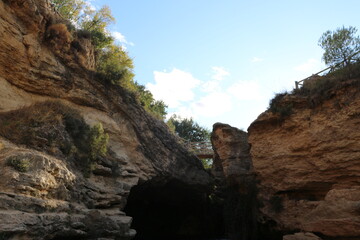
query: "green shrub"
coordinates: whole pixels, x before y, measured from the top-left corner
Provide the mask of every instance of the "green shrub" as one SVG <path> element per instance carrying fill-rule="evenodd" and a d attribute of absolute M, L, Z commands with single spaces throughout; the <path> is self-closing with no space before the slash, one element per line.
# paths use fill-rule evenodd
<path fill-rule="evenodd" d="M 289 116 L 293 113 L 293 106 L 291 103 L 287 103 L 283 100 L 286 95 L 288 95 L 287 91 L 282 93 L 276 94 L 274 98 L 270 100 L 270 103 L 268 109 L 269 110 L 273 113 L 277 113 L 279 114 L 281 119 L 283 119 Z"/>
<path fill-rule="evenodd" d="M 204 168 L 206 169 L 210 169 L 212 168 L 213 160 L 211 159 L 202 159 L 204 158 L 200 159 Z"/>
<path fill-rule="evenodd" d="M 100 123 L 92 127 L 88 125 L 80 114 L 76 111 L 59 102 L 48 101 L 35 104 L 31 106 L 12 111 L 0 113 L 0 135 L 18 144 L 24 144 L 40 151 L 45 151 L 53 155 L 66 158 L 73 161 L 80 168 L 85 172 L 89 172 L 99 157 L 105 157 L 107 150 L 108 137 Z M 28 162 L 14 159 L 10 164 L 15 167 L 20 171 L 26 171 Z"/>
<path fill-rule="evenodd" d="M 96 65 L 97 74 L 98 78 L 102 80 L 103 82 L 108 83 L 120 85 L 128 89 L 130 88 L 129 84 L 133 82 L 133 78 L 134 74 L 132 73 L 133 65 L 132 59 L 122 50 L 120 46 L 111 45 L 99 53 L 97 58 Z M 135 90 L 134 86 L 131 90 Z"/>
<path fill-rule="evenodd" d="M 7 161 L 9 165 L 13 167 L 15 169 L 20 172 L 27 172 L 29 169 L 30 165 L 30 161 L 29 159 L 22 156 L 10 156 Z"/>
<path fill-rule="evenodd" d="M 108 134 L 104 132 L 104 131 L 103 127 L 101 123 L 98 123 L 91 128 L 89 134 L 90 158 L 94 160 L 101 156 L 106 156 L 107 150 L 107 146 L 109 138 Z"/>

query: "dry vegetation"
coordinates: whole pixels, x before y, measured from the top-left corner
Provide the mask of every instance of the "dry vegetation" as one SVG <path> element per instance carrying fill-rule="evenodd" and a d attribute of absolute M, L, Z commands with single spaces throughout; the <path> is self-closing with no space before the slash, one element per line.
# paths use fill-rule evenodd
<path fill-rule="evenodd" d="M 72 36 L 68 29 L 66 25 L 61 23 L 57 23 L 52 25 L 48 27 L 47 32 L 47 38 L 54 49 L 58 51 L 62 51 L 67 52 L 70 48 L 70 44 L 72 40 Z"/>
<path fill-rule="evenodd" d="M 65 105 L 58 102 L 47 101 L 35 104 L 31 106 L 8 112 L 0 113 L 0 135 L 17 144 L 22 144 L 40 151 L 44 151 L 52 155 L 72 160 L 87 173 L 91 170 L 92 164 L 96 162 L 98 158 L 106 155 L 108 138 L 100 123 L 90 128 L 86 123 L 79 113 L 75 110 Z"/>
<path fill-rule="evenodd" d="M 288 101 L 283 100 L 286 96 L 290 95 L 302 97 L 306 97 L 308 101 L 308 107 L 313 108 L 319 105 L 324 101 L 333 97 L 335 92 L 340 89 L 346 86 L 350 86 L 354 88 L 360 88 L 360 62 L 357 62 L 345 67 L 334 70 L 323 76 L 315 76 L 305 80 L 303 86 L 298 89 L 294 89 L 291 93 L 285 92 L 276 94 L 274 98 L 270 100 L 268 110 L 275 114 L 278 114 L 280 119 L 284 119 L 289 116 L 293 113 L 293 105 Z"/>

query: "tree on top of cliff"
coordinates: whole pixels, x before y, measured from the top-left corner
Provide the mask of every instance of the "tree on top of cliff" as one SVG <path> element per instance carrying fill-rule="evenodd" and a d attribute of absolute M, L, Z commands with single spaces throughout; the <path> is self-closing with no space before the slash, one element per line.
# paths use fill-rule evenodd
<path fill-rule="evenodd" d="M 191 118 L 190 119 L 186 118 L 182 118 L 176 115 L 174 115 L 169 118 L 167 125 L 173 126 L 174 130 L 178 136 L 184 139 L 192 142 L 196 142 L 209 141 L 210 137 L 210 132 L 207 128 L 202 127 Z"/>
<path fill-rule="evenodd" d="M 343 26 L 342 28 L 339 28 L 334 31 L 329 30 L 324 33 L 319 40 L 319 44 L 325 51 L 323 55 L 323 59 L 327 65 L 338 64 L 344 61 L 345 66 L 349 65 L 352 61 L 359 58 L 360 44 L 360 40 L 359 36 L 355 36 L 357 29 L 351 26 L 347 28 Z"/>
<path fill-rule="evenodd" d="M 120 46 L 115 45 L 111 45 L 98 53 L 96 64 L 96 68 L 98 73 L 102 79 L 104 81 L 109 83 L 121 85 L 126 88 L 130 88 L 129 84 L 130 85 L 133 80 L 134 75 L 132 71 L 133 67 L 133 62 L 131 58 L 124 52 Z"/>
<path fill-rule="evenodd" d="M 79 21 L 81 13 L 84 8 L 86 3 L 82 0 L 52 0 L 52 2 L 55 6 L 56 10 L 60 13 L 62 17 L 71 21 L 71 22 L 76 23 Z"/>
<path fill-rule="evenodd" d="M 113 44 L 114 38 L 108 33 L 107 28 L 110 24 L 115 22 L 115 18 L 112 15 L 110 8 L 107 6 L 103 6 L 100 10 L 96 11 L 90 8 L 89 7 L 85 8 L 83 16 L 80 23 L 82 29 L 89 32 L 91 35 L 92 41 L 96 49 L 101 49 Z"/>
<path fill-rule="evenodd" d="M 144 87 L 146 86 L 141 85 L 136 82 L 134 83 L 135 89 L 136 87 L 135 93 L 140 102 L 141 105 L 149 112 L 159 119 L 164 120 L 167 113 L 166 108 L 168 107 L 167 106 L 164 102 L 160 100 L 160 101 L 155 100 L 151 92 Z"/>
<path fill-rule="evenodd" d="M 153 97 L 152 93 L 139 84 L 134 81 L 133 65 L 133 61 L 121 46 L 114 44 L 114 40 L 107 29 L 109 25 L 115 21 L 108 6 L 104 6 L 100 9 L 96 11 L 84 0 L 54 0 L 52 1 L 59 13 L 78 28 L 77 33 L 77 37 L 82 35 L 91 38 L 93 44 L 96 50 L 96 69 L 98 78 L 107 84 L 119 85 L 129 91 L 144 108 L 147 111 L 157 118 L 164 120 L 167 113 L 166 111 L 167 105 L 162 101 L 156 101 Z"/>
<path fill-rule="evenodd" d="M 84 0 L 53 0 L 53 3 L 56 9 L 64 19 L 68 20 L 73 25 L 77 28 L 84 32 L 87 32 L 91 39 L 96 50 L 100 50 L 112 44 L 114 40 L 107 30 L 107 27 L 111 24 L 115 22 L 115 18 L 113 17 L 110 9 L 108 6 L 104 6 L 100 9 L 96 10 Z"/>

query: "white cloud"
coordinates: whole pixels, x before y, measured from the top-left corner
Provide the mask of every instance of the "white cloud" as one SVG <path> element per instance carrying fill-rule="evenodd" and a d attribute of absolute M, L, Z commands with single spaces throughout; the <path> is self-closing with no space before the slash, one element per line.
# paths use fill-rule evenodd
<path fill-rule="evenodd" d="M 224 77 L 229 76 L 230 74 L 230 73 L 226 71 L 223 67 L 219 67 L 215 66 L 213 68 L 212 66 L 213 73 L 212 78 L 213 80 L 217 80 L 220 81 L 224 79 Z"/>
<path fill-rule="evenodd" d="M 95 11 L 96 11 L 97 7 L 96 9 L 96 6 L 93 5 L 93 2 L 96 2 L 93 0 L 86 0 L 84 1 L 86 5 L 86 6 L 90 8 L 90 10 Z"/>
<path fill-rule="evenodd" d="M 124 50 L 126 50 L 126 49 L 128 45 L 130 46 L 134 46 L 134 43 L 127 41 L 126 37 L 121 33 L 116 31 L 113 31 L 112 33 L 111 31 L 111 35 L 115 38 L 115 40 L 119 42 Z"/>
<path fill-rule="evenodd" d="M 193 77 L 192 74 L 175 68 L 170 72 L 162 72 L 154 71 L 155 84 L 149 83 L 145 86 L 153 93 L 155 99 L 163 100 L 171 108 L 181 107 L 180 106 L 182 102 L 191 101 L 194 99 L 194 89 L 200 85 L 201 81 Z"/>
<path fill-rule="evenodd" d="M 228 90 L 226 91 L 239 100 L 257 100 L 262 98 L 260 91 L 260 87 L 258 83 L 253 81 L 238 81 L 238 82 L 234 84 L 227 89 Z"/>
<path fill-rule="evenodd" d="M 124 35 L 119 32 L 115 31 L 113 32 L 112 33 L 113 37 L 121 43 L 127 43 L 127 41 Z"/>
<path fill-rule="evenodd" d="M 172 115 L 177 114 L 175 115 L 179 116 L 183 118 L 186 118 L 191 119 L 189 118 L 194 118 L 194 113 L 190 107 L 186 106 L 182 106 L 175 109 L 177 110 L 173 112 L 169 112 L 167 116 L 167 119 L 169 119 Z"/>
<path fill-rule="evenodd" d="M 322 65 L 320 61 L 315 59 L 308 59 L 306 62 L 299 65 L 295 67 L 294 66 L 294 70 L 299 71 L 297 72 L 309 73 L 309 74 L 317 72 L 321 70 Z"/>
<path fill-rule="evenodd" d="M 204 92 L 213 92 L 219 90 L 221 87 L 219 83 L 219 81 L 213 80 L 212 81 L 208 81 L 206 82 L 201 86 L 202 88 L 201 90 Z"/>
<path fill-rule="evenodd" d="M 257 57 L 253 57 L 251 60 L 251 62 L 256 63 L 257 62 L 261 62 L 265 60 L 262 58 Z"/>
<path fill-rule="evenodd" d="M 192 102 L 187 106 L 182 106 L 176 109 L 176 111 L 169 114 L 169 115 L 176 114 L 182 117 L 187 118 L 193 118 L 197 119 L 206 118 L 212 118 L 221 116 L 226 113 L 231 111 L 232 107 L 232 101 L 230 95 L 223 92 L 213 92 L 202 97 L 197 101 Z"/>
<path fill-rule="evenodd" d="M 212 80 L 207 81 L 202 85 L 202 89 L 200 89 L 204 92 L 212 92 L 217 91 L 222 88 L 221 87 L 220 83 L 226 76 L 230 76 L 230 73 L 226 71 L 223 67 L 219 67 L 216 66 L 212 67 L 212 74 L 211 78 Z"/>
<path fill-rule="evenodd" d="M 215 117 L 220 116 L 225 113 L 231 111 L 232 107 L 232 103 L 231 98 L 229 95 L 224 92 L 213 92 L 203 97 L 198 101 L 195 102 L 191 104 L 191 108 L 195 115 L 203 117 Z"/>

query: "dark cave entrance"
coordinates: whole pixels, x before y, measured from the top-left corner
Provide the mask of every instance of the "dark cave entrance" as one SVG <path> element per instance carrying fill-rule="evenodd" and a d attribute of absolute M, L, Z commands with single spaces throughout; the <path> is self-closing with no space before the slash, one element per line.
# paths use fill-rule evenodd
<path fill-rule="evenodd" d="M 132 228 L 137 231 L 136 240 L 184 240 L 217 239 L 224 238 L 223 210 L 222 205 L 210 198 L 204 190 L 193 188 L 175 179 L 164 184 L 154 181 L 150 181 L 136 186 L 131 189 L 127 204 L 124 210 L 128 216 L 133 216 Z"/>

